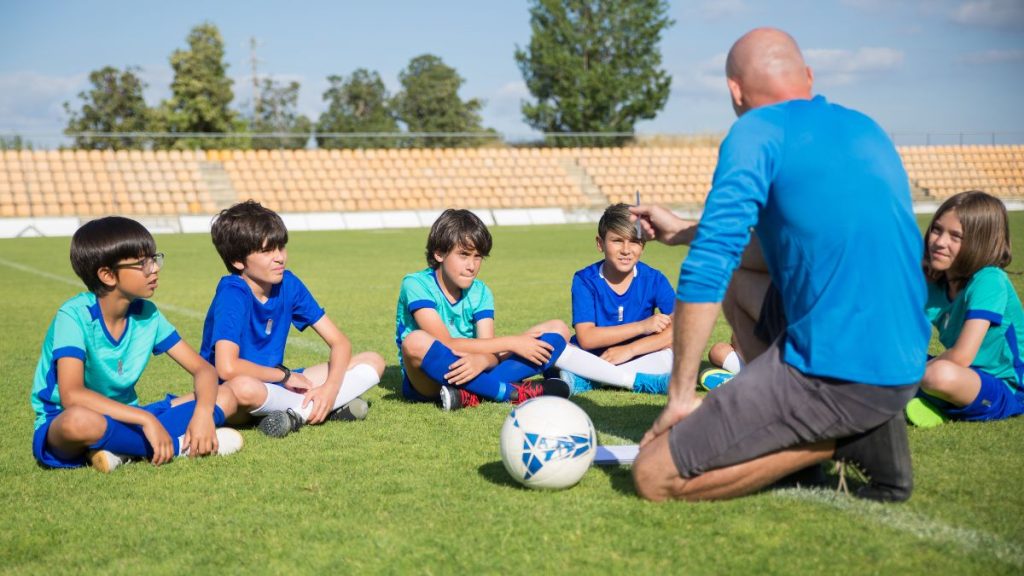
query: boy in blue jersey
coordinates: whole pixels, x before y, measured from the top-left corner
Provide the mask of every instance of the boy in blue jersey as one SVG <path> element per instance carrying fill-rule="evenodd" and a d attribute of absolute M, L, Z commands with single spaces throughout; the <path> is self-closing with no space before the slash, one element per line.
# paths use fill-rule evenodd
<path fill-rule="evenodd" d="M 286 269 L 288 232 L 278 214 L 251 200 L 230 207 L 219 214 L 211 229 L 214 244 L 230 274 L 221 278 L 204 323 L 201 355 L 216 367 L 217 374 L 238 398 L 240 420 L 248 420 L 249 416 L 263 417 L 257 428 L 269 436 L 282 437 L 306 424 L 317 424 L 327 420 L 352 420 L 365 418 L 368 406 L 359 396 L 380 382 L 385 363 L 379 353 L 365 352 L 353 355 L 349 339 L 338 329 L 299 278 Z M 328 362 L 303 369 L 290 369 L 284 365 L 284 353 L 290 325 L 302 331 L 310 325 L 331 349 Z"/>
<path fill-rule="evenodd" d="M 396 313 L 396 341 L 403 373 L 403 396 L 409 400 L 425 402 L 437 401 L 445 411 L 478 405 L 481 398 L 518 403 L 539 395 L 569 396 L 569 386 L 560 379 L 548 379 L 537 383 L 521 381 L 551 367 L 565 349 L 569 331 L 563 321 L 553 320 L 536 325 L 522 335 L 495 337 L 494 299 L 490 289 L 477 278 L 482 261 L 491 251 L 492 237 L 483 222 L 471 211 L 448 209 L 432 224 L 426 247 L 427 269 L 403 277 Z"/>
<path fill-rule="evenodd" d="M 236 401 L 230 390 L 218 388 L 214 370 L 180 336 L 149 299 L 154 294 L 163 260 L 150 233 L 139 223 L 123 217 L 106 217 L 86 223 L 73 234 L 70 252 L 73 269 L 89 290 L 70 299 L 61 306 L 46 332 L 30 398 L 36 414 L 33 453 L 42 467 L 71 468 L 91 463 L 98 471 L 109 472 L 130 458 L 147 458 L 157 466 L 177 455 L 231 454 L 242 447 L 242 437 L 231 428 L 218 428 L 235 411 Z M 165 400 L 140 407 L 135 386 L 152 355 L 166 353 L 194 378 L 195 400 L 168 396 Z"/>
<path fill-rule="evenodd" d="M 640 392 L 666 393 L 668 377 L 672 366 L 671 340 L 671 314 L 674 308 L 675 294 L 667 278 L 659 271 L 639 261 L 646 242 L 638 237 L 627 204 L 616 204 L 606 209 L 598 224 L 597 248 L 605 257 L 577 272 L 572 279 L 572 305 L 575 334 L 571 342 L 596 357 L 587 364 L 587 374 L 577 374 L 563 369 L 560 377 L 569 383 L 574 394 L 592 389 L 591 381 Z"/>

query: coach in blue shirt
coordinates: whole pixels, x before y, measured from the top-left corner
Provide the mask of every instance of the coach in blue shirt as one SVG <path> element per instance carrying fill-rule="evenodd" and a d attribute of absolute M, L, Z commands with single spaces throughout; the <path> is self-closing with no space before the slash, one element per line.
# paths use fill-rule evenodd
<path fill-rule="evenodd" d="M 742 36 L 729 51 L 726 70 L 733 107 L 739 117 L 721 146 L 713 184 L 687 258 L 681 267 L 673 325 L 674 364 L 667 405 L 644 437 L 633 470 L 638 493 L 649 500 L 730 498 L 753 492 L 786 476 L 829 459 L 859 464 L 871 480 L 857 495 L 878 500 L 900 501 L 910 497 L 912 478 L 903 409 L 924 373 L 929 328 L 923 313 L 925 288 L 920 266 L 922 240 L 912 213 L 908 180 L 896 150 L 881 128 L 866 116 L 812 95 L 813 76 L 793 39 L 781 30 L 761 28 Z M 694 392 L 700 360 L 733 273 L 754 228 L 785 317 L 765 352 L 751 360 L 734 379 L 713 391 L 701 402 Z M 686 223 L 657 206 L 634 209 L 648 234 L 671 244 L 688 235 Z"/>

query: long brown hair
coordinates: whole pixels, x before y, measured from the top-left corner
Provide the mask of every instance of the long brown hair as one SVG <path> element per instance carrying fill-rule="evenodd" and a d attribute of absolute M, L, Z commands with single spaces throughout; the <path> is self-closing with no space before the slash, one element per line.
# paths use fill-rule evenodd
<path fill-rule="evenodd" d="M 956 290 L 962 289 L 976 272 L 984 267 L 993 266 L 1004 268 L 1009 265 L 1012 259 L 1008 220 L 1005 205 L 997 198 L 981 191 L 973 190 L 959 193 L 949 198 L 939 207 L 928 226 L 926 237 L 930 234 L 937 220 L 950 210 L 954 210 L 961 224 L 963 233 L 959 253 L 949 269 L 944 275 L 931 270 L 926 263 L 925 270 L 927 275 L 934 281 L 940 281 L 944 276 Z M 925 253 L 925 262 L 928 261 L 928 241 L 926 238 Z"/>

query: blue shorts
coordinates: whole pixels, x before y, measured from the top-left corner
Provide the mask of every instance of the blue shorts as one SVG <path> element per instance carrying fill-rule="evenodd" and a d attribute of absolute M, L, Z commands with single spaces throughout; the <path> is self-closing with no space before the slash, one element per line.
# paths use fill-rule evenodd
<path fill-rule="evenodd" d="M 1004 381 L 993 376 L 983 371 L 972 367 L 971 369 L 980 376 L 981 386 L 978 395 L 968 406 L 959 407 L 932 396 L 927 396 L 927 400 L 932 403 L 951 419 L 966 421 L 979 421 L 1000 420 L 1024 414 L 1024 391 L 1013 392 Z"/>
<path fill-rule="evenodd" d="M 60 414 L 58 413 L 45 421 L 43 425 L 36 429 L 33 436 L 33 455 L 40 466 L 47 468 L 75 468 L 87 465 L 85 454 L 70 458 L 62 458 L 51 452 L 47 445 L 46 440 L 49 428 L 53 422 Z M 158 417 L 171 408 L 171 401 L 177 397 L 169 393 L 163 400 L 138 407 Z"/>

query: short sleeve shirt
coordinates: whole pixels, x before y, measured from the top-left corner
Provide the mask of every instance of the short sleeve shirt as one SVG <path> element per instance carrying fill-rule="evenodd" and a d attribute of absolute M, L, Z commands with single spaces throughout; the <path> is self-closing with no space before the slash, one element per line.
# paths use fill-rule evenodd
<path fill-rule="evenodd" d="M 476 322 L 486 318 L 494 319 L 494 299 L 490 290 L 481 280 L 474 280 L 470 287 L 464 290 L 460 298 L 454 303 L 448 300 L 438 283 L 435 270 L 427 268 L 418 272 L 406 275 L 402 282 L 396 310 L 396 341 L 399 351 L 399 362 L 401 363 L 401 345 L 405 337 L 411 332 L 420 328 L 413 315 L 415 311 L 426 308 L 435 310 L 441 318 L 447 328 L 450 335 L 455 338 L 477 338 Z"/>
<path fill-rule="evenodd" d="M 1024 322 L 1024 315 L 1019 297 L 1005 272 L 997 267 L 987 267 L 976 272 L 961 292 L 951 302 L 947 296 L 945 285 L 929 282 L 926 313 L 931 323 L 938 329 L 940 341 L 947 349 L 955 345 L 960 336 L 965 322 L 971 319 L 984 319 L 991 323 L 979 349 L 972 366 L 1002 380 L 1014 388 L 1021 389 L 1024 382 L 1024 349 L 1021 332 Z"/>
<path fill-rule="evenodd" d="M 666 314 L 674 312 L 675 293 L 666 277 L 659 271 L 641 262 L 634 267 L 634 278 L 625 293 L 620 295 L 609 286 L 602 273 L 604 259 L 576 272 L 572 281 L 572 324 L 592 323 L 599 327 L 610 327 L 642 321 L 650 317 L 657 311 Z M 605 349 L 588 350 L 599 356 Z M 574 335 L 573 344 L 577 343 Z"/>
<path fill-rule="evenodd" d="M 242 277 L 235 275 L 223 276 L 219 282 L 205 320 L 200 355 L 215 366 L 215 344 L 224 339 L 239 346 L 239 358 L 264 366 L 275 366 L 283 362 L 287 338 L 291 325 L 301 331 L 320 320 L 325 312 L 298 277 L 286 270 L 281 282 L 273 287 L 266 302 L 260 302 Z"/>
<path fill-rule="evenodd" d="M 61 306 L 48 328 L 35 374 L 31 396 L 31 403 L 36 414 L 35 429 L 64 411 L 57 384 L 57 360 L 66 357 L 78 358 L 84 365 L 84 384 L 86 388 L 123 404 L 139 405 L 135 385 L 145 369 L 151 356 L 165 352 L 178 343 L 182 338 L 151 301 L 140 299 L 133 301 L 129 307 L 124 330 L 119 339 L 114 339 L 106 326 L 96 296 L 86 291 L 70 299 Z"/>

